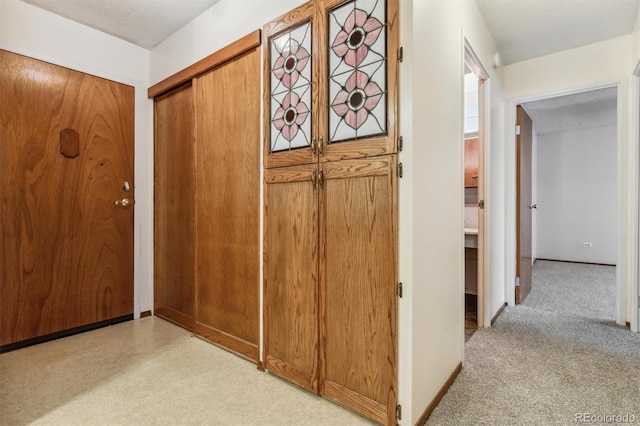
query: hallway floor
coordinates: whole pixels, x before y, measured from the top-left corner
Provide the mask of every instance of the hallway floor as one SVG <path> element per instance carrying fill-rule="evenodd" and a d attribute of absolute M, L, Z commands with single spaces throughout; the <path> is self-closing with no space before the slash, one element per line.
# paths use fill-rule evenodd
<path fill-rule="evenodd" d="M 367 420 L 326 400 L 298 388 L 272 375 L 259 371 L 254 364 L 191 335 L 188 331 L 156 317 L 148 317 L 6 353 L 0 355 L 0 425 L 12 426 L 29 424 L 44 425 L 335 425 L 369 425 Z"/>
<path fill-rule="evenodd" d="M 466 359 L 464 368 L 428 421 L 427 425 L 570 425 L 589 416 L 623 416 L 640 422 L 640 335 L 614 323 L 615 295 L 615 267 L 544 261 L 535 263 L 532 292 L 522 305 L 507 307 L 492 328 L 478 330 L 465 346 Z"/>

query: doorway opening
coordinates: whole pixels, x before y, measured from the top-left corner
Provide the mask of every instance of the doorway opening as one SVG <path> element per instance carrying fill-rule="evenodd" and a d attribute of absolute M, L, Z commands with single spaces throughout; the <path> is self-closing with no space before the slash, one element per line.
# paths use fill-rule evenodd
<path fill-rule="evenodd" d="M 618 100 L 617 87 L 607 87 L 527 102 L 518 105 L 516 135 L 517 150 L 516 255 L 516 303 L 523 303 L 529 307 L 609 321 L 616 321 L 616 268 L 619 244 L 618 225 Z"/>
<path fill-rule="evenodd" d="M 485 82 L 488 78 L 488 74 L 473 51 L 469 44 L 465 40 L 464 59 L 464 136 L 463 141 L 464 163 L 464 199 L 463 203 L 464 215 L 465 269 L 464 273 L 465 343 L 469 340 L 476 330 L 484 326 L 485 317 L 484 256 L 484 182 L 483 174 L 484 164 L 484 94 Z"/>

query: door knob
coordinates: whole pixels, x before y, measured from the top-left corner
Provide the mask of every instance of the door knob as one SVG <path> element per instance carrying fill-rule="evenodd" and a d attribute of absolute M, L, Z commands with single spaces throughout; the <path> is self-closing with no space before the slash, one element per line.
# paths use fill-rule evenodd
<path fill-rule="evenodd" d="M 130 204 L 130 200 L 128 198 L 124 198 L 121 200 L 116 200 L 114 204 L 116 205 L 120 205 L 124 207 L 126 207 Z"/>

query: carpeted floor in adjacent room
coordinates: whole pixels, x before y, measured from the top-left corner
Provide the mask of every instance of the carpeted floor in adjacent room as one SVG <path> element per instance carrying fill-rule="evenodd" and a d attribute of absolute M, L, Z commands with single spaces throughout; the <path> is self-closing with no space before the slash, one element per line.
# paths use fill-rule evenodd
<path fill-rule="evenodd" d="M 533 270 L 533 290 L 522 305 L 506 308 L 494 327 L 477 331 L 465 347 L 466 361 L 462 371 L 428 421 L 427 425 L 562 425 L 576 424 L 577 416 L 625 416 L 640 423 L 640 336 L 615 323 L 615 267 L 546 261 L 537 261 Z"/>

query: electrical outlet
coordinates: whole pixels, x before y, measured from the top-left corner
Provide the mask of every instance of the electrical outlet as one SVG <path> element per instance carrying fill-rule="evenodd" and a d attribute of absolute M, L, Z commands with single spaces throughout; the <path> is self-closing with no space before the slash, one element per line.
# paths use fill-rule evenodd
<path fill-rule="evenodd" d="M 583 247 L 588 248 L 592 248 L 593 246 L 591 242 L 583 242 L 582 245 Z"/>

